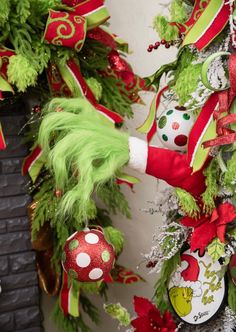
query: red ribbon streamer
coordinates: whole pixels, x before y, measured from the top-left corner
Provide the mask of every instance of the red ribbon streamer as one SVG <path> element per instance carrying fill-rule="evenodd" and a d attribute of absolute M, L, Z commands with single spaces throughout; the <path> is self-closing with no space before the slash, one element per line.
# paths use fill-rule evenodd
<path fill-rule="evenodd" d="M 218 137 L 212 140 L 207 141 L 203 143 L 204 148 L 219 146 L 235 143 L 236 139 L 236 132 L 227 127 L 236 122 L 236 114 L 229 114 L 231 105 L 234 100 L 236 96 L 236 54 L 230 54 L 228 65 L 229 69 L 229 73 L 230 89 L 226 90 L 219 93 L 219 110 L 214 112 L 214 117 L 217 122 L 217 131 Z M 221 117 L 223 113 L 228 113 L 228 115 Z"/>
<path fill-rule="evenodd" d="M 198 48 L 199 52 L 212 42 L 217 35 L 224 29 L 229 20 L 230 14 L 230 5 L 226 0 L 220 12 L 219 12 L 212 23 L 207 29 L 205 32 L 197 42 L 195 42 L 195 46 Z"/>
<path fill-rule="evenodd" d="M 113 36 L 108 33 L 99 27 L 98 27 L 91 30 L 87 33 L 87 37 L 88 37 L 99 42 L 112 49 L 117 49 L 117 44 Z"/>
<path fill-rule="evenodd" d="M 97 103 L 96 99 L 91 90 L 84 79 L 82 75 L 79 67 L 76 62 L 72 59 L 70 59 L 67 63 L 68 66 L 78 81 L 83 91 L 84 95 L 98 111 L 106 116 L 114 122 L 118 124 L 119 124 L 123 123 L 123 119 L 119 114 L 112 111 L 108 109 L 104 106 L 100 104 Z"/>
<path fill-rule="evenodd" d="M 190 133 L 188 141 L 188 150 L 187 159 L 190 165 L 192 165 L 192 162 L 195 155 L 195 150 L 196 152 L 198 142 L 201 136 L 206 128 L 211 117 L 219 102 L 219 94 L 217 93 L 213 93 L 206 102 L 201 111 Z"/>
<path fill-rule="evenodd" d="M 61 309 L 63 312 L 65 316 L 69 314 L 68 307 L 68 300 L 69 302 L 68 294 L 69 290 L 68 283 L 68 277 L 67 273 L 63 272 L 62 289 L 61 287 L 60 298 L 60 305 Z"/>
<path fill-rule="evenodd" d="M 185 23 L 172 22 L 169 24 L 177 26 L 179 30 L 179 32 L 184 33 L 185 33 L 194 25 L 201 15 L 208 4 L 209 4 L 210 0 L 206 0 L 206 1 L 202 3 L 202 0 L 196 0 L 194 6 L 192 13 L 190 17 Z"/>
<path fill-rule="evenodd" d="M 6 148 L 6 144 L 4 136 L 1 125 L 0 126 L 0 150 L 5 150 Z"/>
<path fill-rule="evenodd" d="M 25 176 L 29 171 L 32 166 L 35 162 L 40 156 L 42 154 L 42 150 L 40 146 L 38 145 L 36 145 L 29 155 L 25 158 L 22 167 L 22 175 Z"/>
<path fill-rule="evenodd" d="M 151 128 L 147 134 L 147 140 L 149 143 L 152 139 L 154 135 L 157 131 L 157 126 L 156 115 L 155 118 Z M 165 86 L 163 89 L 162 88 L 158 94 L 156 101 L 155 110 L 155 114 L 156 114 L 158 109 L 160 105 L 161 99 L 165 91 L 167 91 L 169 88 L 169 86 Z"/>
<path fill-rule="evenodd" d="M 96 10 L 104 5 L 104 1 L 102 0 L 86 0 L 88 1 L 83 1 L 74 7 L 73 8 L 74 11 L 76 15 L 79 15 L 84 16 L 89 13 Z"/>

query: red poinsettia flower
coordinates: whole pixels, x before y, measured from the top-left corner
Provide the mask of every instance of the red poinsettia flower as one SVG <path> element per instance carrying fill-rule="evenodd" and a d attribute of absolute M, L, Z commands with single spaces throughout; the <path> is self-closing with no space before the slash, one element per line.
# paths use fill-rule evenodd
<path fill-rule="evenodd" d="M 191 236 L 190 247 L 192 251 L 199 249 L 201 254 L 203 253 L 205 249 L 212 240 L 217 236 L 221 242 L 225 242 L 225 233 L 227 224 L 233 221 L 236 218 L 235 207 L 231 204 L 227 202 L 220 205 L 214 209 L 211 216 L 203 215 L 197 220 L 189 217 L 185 217 L 181 219 L 181 223 L 185 226 L 195 228 Z"/>
<path fill-rule="evenodd" d="M 134 296 L 134 307 L 138 317 L 134 319 L 131 323 L 134 328 L 136 332 L 174 332 L 177 328 L 175 323 L 170 313 L 167 310 L 162 316 L 157 308 L 147 299 L 140 297 Z"/>

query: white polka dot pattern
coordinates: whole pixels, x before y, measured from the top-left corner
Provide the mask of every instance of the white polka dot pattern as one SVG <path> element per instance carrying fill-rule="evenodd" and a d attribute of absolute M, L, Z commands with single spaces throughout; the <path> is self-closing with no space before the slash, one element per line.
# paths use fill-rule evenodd
<path fill-rule="evenodd" d="M 81 253 L 79 254 L 78 254 L 76 258 L 76 262 L 79 267 L 84 268 L 88 266 L 89 266 L 90 262 L 91 264 L 91 259 L 89 255 L 85 253 Z"/>
<path fill-rule="evenodd" d="M 89 276 L 90 279 L 92 280 L 96 280 L 100 278 L 101 278 L 102 274 L 103 276 L 103 271 L 99 268 L 94 268 L 94 269 L 90 271 Z"/>
<path fill-rule="evenodd" d="M 106 277 L 110 272 L 113 266 L 115 255 L 114 249 L 110 243 L 106 241 L 104 234 L 101 230 L 93 229 L 91 230 L 85 230 L 76 232 L 74 235 L 67 240 L 63 250 L 62 261 L 62 265 L 64 270 L 73 278 L 81 282 L 96 282 Z"/>
<path fill-rule="evenodd" d="M 86 234 L 85 237 L 85 241 L 90 244 L 97 244 L 99 242 L 99 238 L 96 234 L 90 233 L 88 234 Z"/>

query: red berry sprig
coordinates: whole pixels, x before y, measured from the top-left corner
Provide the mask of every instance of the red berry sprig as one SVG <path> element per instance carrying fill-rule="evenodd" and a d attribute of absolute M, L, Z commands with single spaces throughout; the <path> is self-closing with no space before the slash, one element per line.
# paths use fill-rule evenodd
<path fill-rule="evenodd" d="M 165 46 L 166 49 L 169 49 L 170 47 L 175 45 L 179 43 L 177 40 L 166 41 L 165 39 L 160 40 L 162 41 L 158 41 L 154 44 L 150 44 L 147 50 L 148 52 L 152 52 L 153 50 L 157 50 L 161 45 Z"/>
<path fill-rule="evenodd" d="M 165 46 L 166 49 L 168 49 L 172 46 L 177 46 L 181 43 L 184 36 L 184 34 L 180 33 L 179 34 L 179 38 L 175 39 L 177 40 L 172 40 L 168 41 L 164 39 L 162 39 L 161 41 L 157 41 L 155 44 L 150 44 L 147 50 L 148 52 L 152 52 L 153 50 L 157 50 L 161 45 Z"/>
<path fill-rule="evenodd" d="M 146 265 L 146 268 L 153 268 L 157 265 L 158 261 L 156 259 L 155 261 L 151 262 L 153 261 L 149 261 Z"/>
<path fill-rule="evenodd" d="M 41 106 L 39 105 L 34 105 L 36 106 L 32 107 L 32 113 L 41 113 L 42 109 L 41 111 Z"/>

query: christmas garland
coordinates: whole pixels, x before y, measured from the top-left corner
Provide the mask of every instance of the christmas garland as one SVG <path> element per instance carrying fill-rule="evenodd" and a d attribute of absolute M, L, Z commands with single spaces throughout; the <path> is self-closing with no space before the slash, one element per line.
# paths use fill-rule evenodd
<path fill-rule="evenodd" d="M 1 104 L 10 102 L 15 98 L 32 98 L 37 100 L 37 105 L 33 107 L 26 128 L 25 141 L 32 145 L 30 154 L 25 158 L 22 169 L 22 174 L 31 176 L 31 184 L 29 190 L 33 200 L 28 209 L 31 229 L 32 245 L 36 252 L 36 259 L 40 285 L 43 291 L 52 296 L 59 296 L 52 316 L 62 330 L 69 332 L 81 331 L 86 332 L 90 331 L 83 318 L 84 312 L 97 324 L 99 318 L 97 309 L 89 299 L 87 294 L 99 294 L 105 298 L 109 283 L 116 282 L 126 284 L 143 280 L 139 275 L 122 266 L 118 265 L 117 260 L 123 249 L 124 235 L 112 225 L 109 212 L 115 213 L 120 212 L 130 219 L 130 212 L 128 204 L 120 189 L 120 184 L 126 184 L 131 187 L 140 180 L 118 171 L 94 190 L 89 182 L 90 190 L 84 197 L 88 197 L 93 189 L 94 197 L 80 206 L 80 203 L 73 205 L 74 209 L 64 209 L 62 203 L 68 192 L 76 193 L 70 204 L 77 199 L 77 191 L 83 201 L 83 191 L 74 190 L 82 173 L 77 173 L 77 166 L 71 168 L 67 175 L 67 169 L 60 169 L 61 175 L 49 171 L 49 157 L 46 151 L 39 143 L 38 137 L 40 124 L 46 113 L 69 115 L 65 122 L 65 126 L 71 115 L 71 126 L 80 112 L 91 114 L 93 118 L 90 124 L 96 132 L 97 118 L 112 133 L 115 127 L 123 127 L 124 116 L 133 117 L 131 104 L 143 102 L 137 93 L 143 89 L 154 90 L 145 86 L 145 81 L 137 76 L 125 59 L 125 55 L 128 51 L 128 44 L 108 30 L 107 24 L 109 14 L 103 0 L 62 0 L 2 0 L 0 4 L 0 92 Z M 64 119 L 54 137 L 55 141 L 64 137 Z M 0 133 L 0 149 L 5 149 L 8 143 L 4 140 L 4 126 Z M 107 210 L 96 207 L 97 200 L 102 200 Z M 71 148 L 66 152 L 76 153 L 76 144 L 73 152 Z M 84 146 L 93 141 L 85 139 Z M 68 182 L 64 184 L 64 177 L 68 175 Z M 62 112 L 66 106 L 68 113 Z M 67 257 L 71 257 L 69 265 Z"/>
<path fill-rule="evenodd" d="M 167 49 L 173 45 L 179 48 L 177 60 L 160 68 L 155 74 L 147 78 L 147 82 L 159 90 L 152 103 L 148 117 L 138 131 L 147 135 L 147 142 L 130 136 L 123 130 L 118 130 L 108 126 L 94 107 L 86 109 L 72 106 L 80 100 L 53 100 L 46 109 L 39 131 L 38 142 L 48 157 L 48 165 L 55 177 L 57 187 L 64 192 L 60 204 L 60 214 L 78 215 L 77 204 L 85 221 L 90 219 L 88 212 L 91 205 L 91 196 L 94 191 L 116 175 L 125 165 L 165 181 L 173 187 L 163 193 L 163 201 L 146 211 L 152 212 L 163 212 L 164 224 L 154 237 L 154 242 L 150 252 L 146 255 L 147 265 L 154 272 L 159 273 L 159 278 L 156 284 L 154 298 L 155 305 L 145 298 L 134 297 L 134 307 L 138 317 L 132 318 L 125 308 L 118 304 L 105 305 L 105 310 L 125 327 L 131 326 L 131 330 L 139 332 L 148 331 L 207 330 L 213 326 L 213 330 L 233 331 L 235 327 L 236 308 L 235 265 L 236 240 L 235 231 L 235 176 L 236 168 L 235 147 L 236 135 L 235 131 L 236 61 L 235 51 L 236 40 L 234 0 L 198 0 L 192 1 L 174 0 L 164 2 L 163 11 L 169 10 L 169 16 L 158 15 L 154 20 L 154 26 L 161 39 L 147 48 L 150 53 L 163 45 Z M 70 257 L 67 247 L 73 241 L 81 241 L 75 236 L 66 243 L 63 264 L 64 268 L 68 273 Z M 150 141 L 156 133 L 164 148 L 151 146 Z M 172 107 L 159 114 L 159 104 L 166 105 L 172 103 Z M 165 74 L 166 86 L 160 88 L 160 83 Z M 72 184 L 71 173 L 79 175 Z M 96 117 L 96 126 L 92 123 Z"/>

